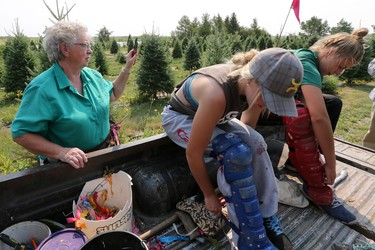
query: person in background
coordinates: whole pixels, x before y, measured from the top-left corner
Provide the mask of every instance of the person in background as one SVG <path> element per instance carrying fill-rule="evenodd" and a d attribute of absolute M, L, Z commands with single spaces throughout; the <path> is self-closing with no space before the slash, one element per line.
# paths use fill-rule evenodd
<path fill-rule="evenodd" d="M 118 100 L 123 93 L 137 55 L 132 55 L 132 51 L 126 56 L 126 64 L 117 77 L 113 82 L 104 79 L 98 71 L 88 68 L 89 60 L 92 54 L 91 43 L 87 28 L 78 22 L 61 21 L 46 29 L 43 45 L 49 59 L 53 63 L 51 67 L 33 79 L 26 88 L 21 103 L 11 127 L 12 136 L 14 141 L 29 151 L 40 156 L 41 165 L 49 162 L 58 160 L 69 164 L 75 168 L 83 168 L 88 159 L 85 153 L 108 147 L 110 126 L 109 117 L 110 101 Z"/>
<path fill-rule="evenodd" d="M 204 196 L 205 207 L 217 216 L 221 215 L 221 207 L 213 184 L 209 178 L 204 159 L 208 154 L 220 158 L 222 164 L 217 173 L 217 180 L 220 191 L 225 197 L 233 231 L 233 240 L 238 249 L 292 249 L 292 244 L 284 233 L 280 222 L 276 215 L 278 207 L 278 192 L 273 169 L 264 139 L 254 128 L 261 112 L 266 108 L 281 116 L 297 116 L 294 100 L 294 96 L 302 79 L 303 69 L 299 60 L 292 52 L 279 48 L 271 48 L 259 52 L 255 50 L 234 55 L 231 62 L 202 68 L 194 72 L 182 81 L 176 88 L 169 103 L 162 112 L 162 125 L 168 136 L 177 144 L 186 149 L 186 155 L 189 167 Z M 236 118 L 242 111 L 241 120 Z"/>
<path fill-rule="evenodd" d="M 375 103 L 375 88 L 370 92 L 369 96 L 370 98 L 373 102 L 371 114 L 371 120 L 369 129 L 365 135 L 363 139 L 363 146 L 370 148 L 375 150 Z M 375 75 L 375 58 L 369 63 L 368 68 L 368 73 L 372 76 L 374 77 Z"/>
<path fill-rule="evenodd" d="M 283 119 L 286 126 L 286 140 L 289 147 L 289 162 L 298 172 L 304 180 L 303 190 L 309 199 L 329 215 L 345 223 L 350 224 L 356 222 L 356 216 L 344 207 L 334 194 L 333 190 L 330 185 L 334 183 L 336 176 L 336 161 L 334 141 L 334 132 L 341 112 L 342 102 L 338 97 L 321 93 L 323 77 L 327 75 L 340 75 L 347 69 L 360 63 L 364 54 L 364 38 L 368 33 L 368 29 L 361 28 L 349 33 L 339 33 L 322 37 L 308 49 L 300 49 L 292 52 L 300 59 L 304 69 L 304 75 L 300 89 L 296 96 L 299 116 L 292 119 L 287 117 Z"/>

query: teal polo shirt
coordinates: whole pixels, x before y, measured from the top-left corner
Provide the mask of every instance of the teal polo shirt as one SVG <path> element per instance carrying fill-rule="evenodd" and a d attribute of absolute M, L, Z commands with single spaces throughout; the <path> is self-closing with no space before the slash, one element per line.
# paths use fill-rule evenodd
<path fill-rule="evenodd" d="M 322 87 L 323 78 L 319 71 L 318 58 L 317 52 L 312 51 L 307 49 L 300 49 L 298 50 L 294 50 L 293 53 L 298 57 L 302 64 L 304 69 L 304 73 L 303 77 L 302 84 L 306 84 L 313 85 L 321 89 Z"/>
<path fill-rule="evenodd" d="M 84 151 L 93 148 L 103 142 L 107 136 L 110 128 L 109 119 L 110 96 L 114 85 L 109 81 L 105 80 L 99 72 L 89 68 L 82 68 L 81 77 L 83 85 L 83 95 L 79 94 L 77 90 L 73 87 L 62 69 L 58 63 L 54 63 L 50 68 L 32 80 L 25 90 L 23 98 L 14 120 L 11 126 L 12 137 L 18 137 L 30 133 L 35 133 L 40 135 L 52 142 L 65 147 L 77 147 Z"/>

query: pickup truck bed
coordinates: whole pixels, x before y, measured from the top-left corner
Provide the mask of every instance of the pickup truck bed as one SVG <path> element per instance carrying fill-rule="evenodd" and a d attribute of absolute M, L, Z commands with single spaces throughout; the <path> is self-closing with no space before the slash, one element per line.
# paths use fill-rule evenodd
<path fill-rule="evenodd" d="M 173 222 L 180 232 L 184 231 L 181 221 L 176 218 L 174 206 L 178 200 L 191 196 L 199 190 L 191 182 L 192 178 L 188 171 L 184 150 L 172 143 L 164 133 L 145 139 L 89 153 L 89 161 L 85 169 L 75 170 L 65 163 L 56 163 L 11 174 L 0 177 L 0 232 L 7 227 L 15 223 L 26 220 L 50 219 L 64 224 L 66 216 L 72 212 L 72 201 L 77 199 L 85 183 L 90 180 L 101 177 L 106 170 L 115 172 L 122 170 L 129 173 L 133 178 L 133 188 L 137 186 L 135 175 L 137 171 L 147 168 L 161 169 L 180 168 L 175 174 L 186 174 L 185 178 L 178 180 L 172 179 L 176 182 L 176 191 L 171 197 L 170 202 L 158 208 L 160 213 L 143 209 L 145 199 L 139 196 L 139 190 L 133 191 L 134 213 L 141 238 L 149 243 L 150 248 L 156 245 L 155 236 L 177 236 Z M 352 226 L 347 226 L 323 213 L 314 204 L 302 209 L 280 204 L 278 214 L 286 233 L 294 245 L 294 249 L 347 249 L 354 244 L 374 244 L 375 236 L 375 201 L 373 197 L 375 186 L 375 156 L 374 151 L 336 139 L 337 173 L 344 169 L 350 174 L 336 189 L 336 193 L 346 204 L 349 209 L 358 216 L 359 223 Z M 165 249 L 232 249 L 229 240 L 231 236 L 231 228 L 227 225 L 217 234 L 215 244 L 202 237 L 188 241 L 176 241 L 164 244 Z M 183 189 L 183 181 L 188 182 L 187 188 Z M 295 178 L 292 173 L 288 177 Z"/>

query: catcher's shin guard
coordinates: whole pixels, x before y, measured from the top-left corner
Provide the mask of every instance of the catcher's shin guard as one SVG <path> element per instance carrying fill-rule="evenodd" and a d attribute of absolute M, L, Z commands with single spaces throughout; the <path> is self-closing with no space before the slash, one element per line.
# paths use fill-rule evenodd
<path fill-rule="evenodd" d="M 298 102 L 297 105 L 298 117 L 284 117 L 283 120 L 286 127 L 286 141 L 289 147 L 289 160 L 296 169 L 303 179 L 307 188 L 307 193 L 312 200 L 314 202 L 319 205 L 327 205 L 332 203 L 333 195 L 332 189 L 324 183 L 325 174 L 324 163 L 321 159 L 317 141 L 314 134 L 308 110 L 303 104 Z"/>
<path fill-rule="evenodd" d="M 271 242 L 268 240 L 263 223 L 263 219 L 259 209 L 259 203 L 255 186 L 253 182 L 253 171 L 251 166 L 252 156 L 251 152 L 247 144 L 243 143 L 239 136 L 231 133 L 226 134 L 220 134 L 212 140 L 213 152 L 220 160 L 224 168 L 224 177 L 221 181 L 219 176 L 223 176 L 218 174 L 218 180 L 219 187 L 227 202 L 228 208 L 228 212 L 231 218 L 233 233 L 238 235 L 237 247 L 242 250 L 259 249 L 275 249 Z"/>

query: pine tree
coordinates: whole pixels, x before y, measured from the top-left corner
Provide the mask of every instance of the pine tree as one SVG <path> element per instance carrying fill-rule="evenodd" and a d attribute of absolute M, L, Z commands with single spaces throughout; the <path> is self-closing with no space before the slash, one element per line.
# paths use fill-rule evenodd
<path fill-rule="evenodd" d="M 272 38 L 270 37 L 268 37 L 266 43 L 266 48 L 272 48 L 273 46 Z"/>
<path fill-rule="evenodd" d="M 23 91 L 27 83 L 29 83 L 35 73 L 34 74 L 35 66 L 35 59 L 32 54 L 29 45 L 29 40 L 26 36 L 19 32 L 16 32 L 14 37 L 12 37 L 6 41 L 3 57 L 4 59 L 4 73 L 3 80 L 6 93 L 16 93 L 19 91 Z"/>
<path fill-rule="evenodd" d="M 189 42 L 189 39 L 186 37 L 185 36 L 182 40 L 182 42 L 181 46 L 183 51 L 185 51 Z"/>
<path fill-rule="evenodd" d="M 245 40 L 243 44 L 243 51 L 248 51 L 252 48 L 250 48 L 251 40 L 253 39 L 252 36 L 248 36 Z"/>
<path fill-rule="evenodd" d="M 178 40 L 177 39 L 174 43 L 174 45 L 172 53 L 172 57 L 175 59 L 182 58 L 183 54 L 182 56 L 182 51 L 181 46 Z"/>
<path fill-rule="evenodd" d="M 4 83 L 3 85 L 4 70 L 5 72 L 4 66 L 5 68 L 4 63 L 3 54 L 4 46 L 0 46 L 0 86 L 3 87 Z"/>
<path fill-rule="evenodd" d="M 257 46 L 259 50 L 263 50 L 266 49 L 266 43 L 265 38 L 264 36 L 260 36 L 257 42 Z"/>
<path fill-rule="evenodd" d="M 94 44 L 93 53 L 95 61 L 95 66 L 99 72 L 103 75 L 107 75 L 108 73 L 108 67 L 106 59 L 103 48 L 101 44 L 97 42 Z"/>
<path fill-rule="evenodd" d="M 234 54 L 238 52 L 241 52 L 242 50 L 242 45 L 243 47 L 242 43 L 241 38 L 239 35 L 233 35 L 231 39 L 232 39 L 231 44 L 231 50 L 232 54 Z"/>
<path fill-rule="evenodd" d="M 251 41 L 250 39 L 249 47 L 249 51 L 251 49 L 258 49 L 257 42 L 256 38 L 254 36 Z"/>
<path fill-rule="evenodd" d="M 115 39 L 113 39 L 111 44 L 110 53 L 113 54 L 118 54 L 116 53 L 120 50 L 119 49 L 118 45 Z"/>
<path fill-rule="evenodd" d="M 174 84 L 171 77 L 169 61 L 168 61 L 164 43 L 163 45 L 161 38 L 153 33 L 142 36 L 142 50 L 139 50 L 140 55 L 139 66 L 137 77 L 138 88 L 139 94 L 140 99 L 157 99 L 158 93 L 169 93 L 173 90 Z"/>
<path fill-rule="evenodd" d="M 134 45 L 134 42 L 131 36 L 131 35 L 128 36 L 127 45 L 127 51 L 129 52 L 133 49 Z"/>
<path fill-rule="evenodd" d="M 39 60 L 39 72 L 42 72 L 46 70 L 51 67 L 52 63 L 49 61 L 48 56 L 43 47 L 43 46 L 40 45 L 39 51 L 37 53 Z"/>
<path fill-rule="evenodd" d="M 125 64 L 126 62 L 126 58 L 124 54 L 120 51 L 118 51 L 116 55 L 116 61 L 120 63 L 121 64 Z"/>
<path fill-rule="evenodd" d="M 216 31 L 215 34 L 211 34 L 207 39 L 206 42 L 207 44 L 206 57 L 204 61 L 204 66 L 208 66 L 220 63 L 224 63 L 227 59 L 229 57 L 232 55 L 230 48 L 228 35 L 225 35 L 227 34 Z"/>
<path fill-rule="evenodd" d="M 196 69 L 197 69 L 201 66 L 200 61 L 200 54 L 194 38 L 191 38 L 189 42 L 185 52 L 184 68 L 185 70 L 189 70 L 191 72 Z"/>

